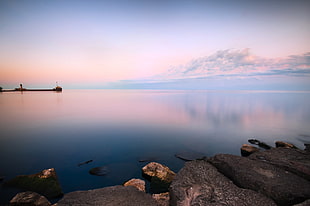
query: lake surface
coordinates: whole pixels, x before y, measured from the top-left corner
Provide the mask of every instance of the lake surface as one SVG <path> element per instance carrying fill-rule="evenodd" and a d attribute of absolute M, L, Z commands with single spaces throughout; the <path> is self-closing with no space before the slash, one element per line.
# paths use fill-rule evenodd
<path fill-rule="evenodd" d="M 144 159 L 153 159 L 168 166 L 176 172 L 184 165 L 184 161 L 176 158 L 175 154 L 182 152 L 190 152 L 201 153 L 210 156 L 220 153 L 227 153 L 240 155 L 240 146 L 250 138 L 256 138 L 273 146 L 276 140 L 288 141 L 303 149 L 305 143 L 310 143 L 310 92 L 220 91 L 176 91 L 136 90 L 65 90 L 61 93 L 53 92 L 22 92 L 0 93 L 0 175 L 7 180 L 21 174 L 33 174 L 47 168 L 55 168 L 61 185 L 65 193 L 77 190 L 84 190 L 120 184 L 132 178 L 142 178 L 141 168 L 148 163 L 138 161 Z M 0 187 L 0 204 L 6 203 L 17 191 Z M 107 166 L 109 173 L 105 176 L 94 176 L 87 173 L 92 167 Z M 94 161 L 79 167 L 78 164 L 88 160 Z"/>

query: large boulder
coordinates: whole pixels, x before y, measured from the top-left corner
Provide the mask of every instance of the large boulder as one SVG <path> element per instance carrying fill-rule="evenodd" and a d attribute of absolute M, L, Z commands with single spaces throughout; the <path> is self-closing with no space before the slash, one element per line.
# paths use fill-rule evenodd
<path fill-rule="evenodd" d="M 249 156 L 250 159 L 259 161 L 271 164 L 296 174 L 310 181 L 310 153 L 306 151 L 297 149 L 287 148 L 276 148 L 268 150 L 261 152 L 255 153 Z"/>
<path fill-rule="evenodd" d="M 54 168 L 50 168 L 52 169 L 46 169 L 36 174 L 28 175 L 20 175 L 12 179 L 5 183 L 6 186 L 10 186 L 36 192 L 41 194 L 49 198 L 59 197 L 63 195 L 63 193 L 60 185 L 57 178 L 56 172 Z"/>
<path fill-rule="evenodd" d="M 29 191 L 25 192 L 21 192 L 14 196 L 10 202 L 10 206 L 51 206 L 51 203 L 43 196 L 37 193 Z"/>
<path fill-rule="evenodd" d="M 243 157 L 232 155 L 224 154 L 220 154 L 213 157 L 208 160 L 210 162 L 222 173 L 233 181 L 237 185 L 243 188 L 251 189 L 266 195 L 275 200 L 277 204 L 282 205 L 290 205 L 299 203 L 309 198 L 310 198 L 310 182 L 292 173 L 267 163 L 253 160 Z"/>
<path fill-rule="evenodd" d="M 236 206 L 243 205 L 254 206 L 252 205 L 261 206 L 270 206 L 277 205 L 272 200 L 263 195 L 251 190 L 239 188 L 235 185 L 225 176 L 217 171 L 217 169 L 205 160 L 194 160 L 196 161 L 187 162 L 183 168 L 178 172 L 169 189 L 170 193 L 170 204 L 178 206 L 201 205 L 225 205 Z"/>
<path fill-rule="evenodd" d="M 86 191 L 78 191 L 65 194 L 63 198 L 57 203 L 57 206 L 66 206 L 70 205 L 75 206 L 82 206 L 86 205 L 91 206 L 97 206 L 101 205 L 108 206 L 120 206 L 124 205 L 129 206 L 141 206 L 139 205 L 157 206 L 156 200 L 153 199 L 150 194 L 146 194 L 131 186 L 126 187 L 122 186 L 112 186 L 108 187 Z"/>

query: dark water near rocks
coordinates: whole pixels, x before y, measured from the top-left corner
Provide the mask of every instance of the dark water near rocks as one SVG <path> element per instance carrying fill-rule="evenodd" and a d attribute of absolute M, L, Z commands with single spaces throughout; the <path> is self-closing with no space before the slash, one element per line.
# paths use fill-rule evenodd
<path fill-rule="evenodd" d="M 310 143 L 310 92 L 269 92 L 225 91 L 167 91 L 133 90 L 65 90 L 61 93 L 49 92 L 0 93 L 0 177 L 4 177 L 4 181 L 21 174 L 33 174 L 47 168 L 55 168 L 64 193 L 76 190 L 84 190 L 120 184 L 132 178 L 142 178 L 141 168 L 148 163 L 141 161 L 151 159 L 169 166 L 172 170 L 177 171 L 183 166 L 184 162 L 173 155 L 184 152 L 189 153 L 202 153 L 208 156 L 220 153 L 240 154 L 240 146 L 253 137 L 272 145 L 277 139 L 293 143 L 300 148 L 304 148 L 303 143 Z M 17 191 L 5 188 L 1 184 L 0 193 L 0 204 L 7 202 Z M 89 169 L 103 166 L 108 169 L 108 174 L 103 176 L 97 176 L 89 174 Z M 94 160 L 83 165 L 87 160 Z"/>

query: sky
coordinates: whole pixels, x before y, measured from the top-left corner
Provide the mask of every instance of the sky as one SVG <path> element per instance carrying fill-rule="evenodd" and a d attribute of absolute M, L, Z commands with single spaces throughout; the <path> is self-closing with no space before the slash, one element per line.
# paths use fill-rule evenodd
<path fill-rule="evenodd" d="M 267 89 L 290 90 L 310 90 L 310 0 L 285 1 L 269 0 L 250 1 L 246 0 L 171 0 L 131 0 L 98 1 L 90 0 L 55 0 L 51 1 L 33 0 L 0 0 L 0 87 L 11 88 L 23 83 L 26 88 L 35 87 L 53 87 L 57 81 L 63 88 L 156 89 Z"/>

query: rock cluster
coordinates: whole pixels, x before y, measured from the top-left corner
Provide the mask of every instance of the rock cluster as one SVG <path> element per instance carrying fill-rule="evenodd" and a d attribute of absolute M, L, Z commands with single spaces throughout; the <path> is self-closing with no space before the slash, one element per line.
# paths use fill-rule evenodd
<path fill-rule="evenodd" d="M 138 179 L 131 179 L 122 186 L 121 185 L 86 191 L 78 191 L 65 194 L 63 198 L 54 205 L 60 206 L 67 205 L 79 206 L 86 205 L 102 205 L 113 206 L 132 205 L 183 206 L 198 205 L 196 206 L 211 205 L 250 206 L 254 205 L 261 206 L 285 205 L 303 206 L 310 205 L 310 154 L 309 150 L 301 150 L 288 144 L 278 143 L 275 148 L 257 140 L 251 140 L 252 143 L 266 150 L 260 150 L 255 147 L 248 145 L 243 145 L 241 150 L 248 151 L 247 157 L 225 154 L 219 154 L 209 158 L 204 158 L 186 162 L 184 167 L 176 174 L 166 166 L 155 162 L 151 162 L 142 168 L 143 174 L 147 176 L 151 182 L 151 186 L 158 182 L 165 183 L 166 191 L 159 194 L 152 195 L 145 193 L 145 181 Z M 50 206 L 48 200 L 37 193 L 29 192 L 17 194 L 11 201 L 10 204 L 15 206 L 24 205 L 43 205 Z M 41 180 L 52 179 L 57 179 L 56 172 L 52 169 L 48 169 L 34 175 L 29 176 L 39 178 Z"/>

